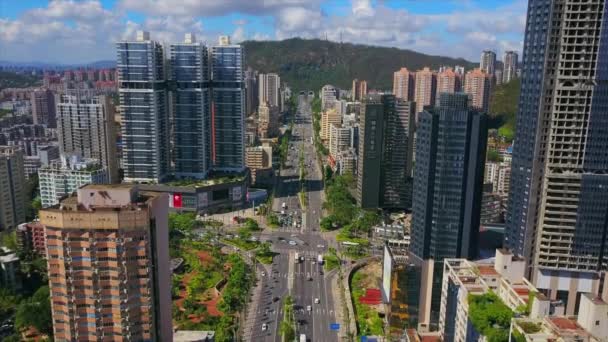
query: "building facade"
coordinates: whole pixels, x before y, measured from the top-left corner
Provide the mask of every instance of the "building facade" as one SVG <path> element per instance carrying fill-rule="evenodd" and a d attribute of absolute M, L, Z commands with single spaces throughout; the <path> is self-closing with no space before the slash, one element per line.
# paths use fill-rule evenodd
<path fill-rule="evenodd" d="M 279 75 L 275 73 L 269 73 L 267 74 L 259 74 L 259 78 L 258 82 L 259 88 L 259 104 L 266 103 L 270 106 L 279 107 L 281 106 L 281 99 L 280 88 L 281 84 Z"/>
<path fill-rule="evenodd" d="M 77 190 L 77 195 L 63 200 L 60 205 L 40 210 L 40 219 L 46 230 L 49 287 L 52 295 L 51 304 L 53 321 L 54 339 L 61 341 L 81 340 L 146 341 L 172 341 L 171 300 L 171 287 L 168 239 L 168 195 L 140 192 L 131 185 L 108 186 L 90 185 Z"/>
<path fill-rule="evenodd" d="M 440 94 L 445 93 L 450 93 L 452 94 L 461 91 L 461 87 L 462 79 L 461 75 L 453 71 L 453 69 L 449 67 L 442 71 L 437 74 L 437 82 L 436 101 L 437 105 L 439 102 Z"/>
<path fill-rule="evenodd" d="M 13 229 L 25 221 L 25 206 L 26 202 L 25 185 L 25 175 L 23 163 L 23 151 L 17 147 L 9 146 L 0 146 L 0 183 L 0 230 L 8 230 Z"/>
<path fill-rule="evenodd" d="M 34 124 L 40 124 L 45 125 L 52 128 L 56 127 L 56 118 L 55 99 L 54 95 L 51 90 L 47 89 L 41 89 L 32 91 L 30 100 L 31 102 L 32 115 Z"/>
<path fill-rule="evenodd" d="M 486 73 L 487 74 L 493 76 L 495 72 L 496 68 L 496 54 L 494 51 L 488 50 L 484 50 L 481 54 L 480 60 L 480 64 L 479 69 Z"/>
<path fill-rule="evenodd" d="M 481 111 L 487 112 L 489 108 L 490 96 L 492 85 L 492 76 L 480 69 L 475 69 L 466 73 L 465 80 L 464 92 L 469 95 L 471 108 L 472 107 Z"/>
<path fill-rule="evenodd" d="M 241 45 L 232 45 L 228 36 L 220 36 L 219 45 L 211 47 L 210 60 L 210 66 L 212 82 L 211 111 L 211 157 L 214 170 L 229 172 L 241 172 L 245 169 L 244 118 L 245 105 L 244 100 L 243 63 L 244 63 L 243 50 Z"/>
<path fill-rule="evenodd" d="M 338 89 L 336 88 L 332 85 L 324 85 L 321 90 L 321 109 L 324 110 L 328 109 L 329 107 L 334 105 L 334 101 L 338 101 Z"/>
<path fill-rule="evenodd" d="M 97 95 L 93 92 L 83 91 L 73 91 L 57 95 L 56 99 L 57 107 L 57 126 L 61 153 L 68 154 L 76 154 L 84 158 L 90 158 L 98 160 L 108 172 L 109 182 L 114 183 L 119 182 L 118 167 L 116 152 L 116 137 L 114 117 L 114 108 L 108 96 L 102 95 Z"/>
<path fill-rule="evenodd" d="M 170 45 L 171 69 L 171 80 L 176 84 L 170 95 L 173 114 L 173 152 L 174 174 L 176 178 L 192 178 L 201 179 L 206 177 L 211 167 L 210 138 L 211 123 L 210 116 L 210 95 L 208 61 L 208 54 L 206 46 L 196 40 L 195 34 L 186 34 L 184 42 Z"/>
<path fill-rule="evenodd" d="M 410 251 L 412 258 L 420 264 L 425 281 L 420 282 L 422 290 L 420 320 L 426 324 L 436 319 L 439 308 L 439 295 L 438 288 L 441 277 L 441 264 L 445 258 L 461 257 L 468 258 L 476 257 L 478 246 L 478 239 L 487 137 L 486 116 L 470 109 L 468 96 L 462 93 L 452 94 L 445 94 L 440 95 L 440 105 L 434 108 L 420 113 L 417 131 L 416 167 L 414 171 L 411 237 Z"/>
<path fill-rule="evenodd" d="M 87 184 L 109 184 L 109 178 L 107 169 L 101 165 L 97 159 L 82 159 L 76 155 L 69 156 L 63 155 L 61 161 L 53 162 L 49 166 L 41 168 L 38 173 L 40 188 L 41 203 L 44 208 L 57 204 L 64 197 L 69 195 L 80 187 Z"/>
<path fill-rule="evenodd" d="M 119 84 L 119 92 L 121 111 L 122 162 L 124 173 L 124 180 L 128 182 L 146 182 L 157 183 L 162 181 L 170 175 L 170 151 L 168 103 L 168 94 L 167 90 L 163 48 L 161 43 L 151 40 L 148 32 L 138 31 L 135 40 L 118 42 L 116 46 L 117 54 L 117 69 Z"/>
<path fill-rule="evenodd" d="M 351 97 L 353 101 L 362 101 L 365 97 L 367 94 L 367 81 L 363 80 L 354 79 L 352 83 Z"/>
<path fill-rule="evenodd" d="M 396 98 L 401 99 L 407 101 L 414 101 L 414 85 L 415 73 L 411 72 L 406 68 L 399 68 L 401 69 L 393 73 L 393 94 Z"/>
<path fill-rule="evenodd" d="M 437 87 L 437 76 L 435 72 L 431 70 L 427 67 L 423 68 L 423 69 L 416 72 L 415 81 L 415 92 L 414 98 L 416 105 L 416 113 L 422 112 L 425 106 L 431 106 L 435 105 L 435 99 Z"/>
<path fill-rule="evenodd" d="M 357 187 L 356 198 L 358 206 L 365 208 L 409 208 L 411 201 L 411 175 L 414 121 L 415 103 L 397 100 L 394 95 L 370 95 L 366 98 L 360 119 L 359 138 L 359 153 L 357 165 Z"/>
<path fill-rule="evenodd" d="M 516 141 L 514 145 L 505 244 L 527 259 L 533 283 L 553 299 L 561 299 L 565 304 L 568 315 L 574 311 L 581 293 L 590 292 L 607 296 L 606 286 L 600 286 L 608 266 L 608 247 L 606 217 L 608 210 L 608 159 L 608 122 L 605 114 L 608 110 L 607 80 L 608 74 L 605 67 L 608 52 L 603 45 L 608 35 L 605 29 L 607 5 L 604 1 L 597 0 L 581 3 L 574 1 L 559 2 L 534 0 L 529 2 L 522 63 L 521 90 L 516 127 Z"/>
<path fill-rule="evenodd" d="M 503 64 L 502 83 L 507 83 L 517 77 L 518 62 L 518 56 L 517 52 L 513 51 L 505 51 L 503 59 Z"/>

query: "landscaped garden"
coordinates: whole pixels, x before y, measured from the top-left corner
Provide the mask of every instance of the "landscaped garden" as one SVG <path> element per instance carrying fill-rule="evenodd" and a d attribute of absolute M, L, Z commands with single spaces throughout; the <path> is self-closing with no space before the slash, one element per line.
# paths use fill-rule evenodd
<path fill-rule="evenodd" d="M 380 314 L 382 307 L 381 302 L 377 304 L 371 304 L 365 300 L 366 295 L 372 290 L 374 291 L 380 288 L 381 284 L 381 265 L 378 261 L 369 264 L 354 272 L 351 281 L 351 293 L 359 335 L 364 336 L 372 335 L 375 336 L 384 336 L 384 321 Z"/>

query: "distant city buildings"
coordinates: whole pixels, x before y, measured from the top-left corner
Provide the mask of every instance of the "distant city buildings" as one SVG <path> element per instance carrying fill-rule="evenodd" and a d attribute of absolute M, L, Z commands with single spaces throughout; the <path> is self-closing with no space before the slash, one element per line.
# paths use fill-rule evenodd
<path fill-rule="evenodd" d="M 260 103 L 258 110 L 258 135 L 260 139 L 265 139 L 273 137 L 277 137 L 279 134 L 279 127 L 280 121 L 279 114 L 279 108 L 275 106 L 271 106 L 267 103 Z"/>
<path fill-rule="evenodd" d="M 416 106 L 416 113 L 422 112 L 425 106 L 430 106 L 435 105 L 435 100 L 437 88 L 437 76 L 435 72 L 431 70 L 427 67 L 423 68 L 423 69 L 416 72 L 415 80 L 415 84 L 414 99 Z"/>
<path fill-rule="evenodd" d="M 54 95 L 52 91 L 48 89 L 39 89 L 41 90 L 36 90 L 31 93 L 31 103 L 33 123 L 38 124 L 45 125 L 49 127 L 56 127 L 56 121 L 55 100 Z"/>
<path fill-rule="evenodd" d="M 415 77 L 415 73 L 411 72 L 406 68 L 402 68 L 393 74 L 393 94 L 396 98 L 401 99 L 407 101 L 413 101 L 414 97 L 415 83 L 414 84 Z"/>
<path fill-rule="evenodd" d="M 259 79 L 258 83 L 259 87 L 259 104 L 266 103 L 271 107 L 280 107 L 280 90 L 281 84 L 279 75 L 274 73 L 270 73 L 268 74 L 259 74 Z"/>
<path fill-rule="evenodd" d="M 442 71 L 437 74 L 436 102 L 439 103 L 439 98 L 442 93 L 455 93 L 461 91 L 462 77 L 459 73 L 454 72 L 452 68 L 447 67 Z"/>
<path fill-rule="evenodd" d="M 367 82 L 364 80 L 353 79 L 352 83 L 352 87 L 351 96 L 353 101 L 360 101 L 364 99 L 367 93 Z"/>
<path fill-rule="evenodd" d="M 338 89 L 331 85 L 326 85 L 322 87 L 320 96 L 321 100 L 321 109 L 324 110 L 328 109 L 329 107 L 334 105 L 334 102 L 338 100 Z"/>
<path fill-rule="evenodd" d="M 509 83 L 512 79 L 517 78 L 517 71 L 519 62 L 518 60 L 518 56 L 517 52 L 513 51 L 505 51 L 503 59 L 502 83 Z"/>
<path fill-rule="evenodd" d="M 331 125 L 337 125 L 341 124 L 342 120 L 342 116 L 336 109 L 332 108 L 324 111 L 321 114 L 321 123 L 320 138 L 324 141 L 329 141 L 330 135 L 330 129 Z"/>
<path fill-rule="evenodd" d="M 114 117 L 114 107 L 107 95 L 97 95 L 93 92 L 77 90 L 57 95 L 57 126 L 59 142 L 61 153 L 78 155 L 84 158 L 91 158 L 96 160 L 107 170 L 110 184 L 119 182 L 118 167 L 116 152 L 116 135 Z M 44 165 L 48 165 L 50 161 L 45 161 Z"/>
<path fill-rule="evenodd" d="M 484 50 L 481 54 L 479 69 L 486 73 L 487 74 L 492 76 L 493 78 L 496 67 L 496 54 L 494 51 L 488 50 Z"/>
<path fill-rule="evenodd" d="M 256 112 L 259 104 L 259 97 L 258 76 L 258 72 L 248 67 L 244 74 L 245 94 L 245 102 L 246 106 L 245 115 L 249 116 Z"/>
<path fill-rule="evenodd" d="M 63 198 L 69 195 L 83 185 L 92 184 L 105 184 L 109 183 L 109 177 L 107 169 L 101 165 L 99 161 L 95 159 L 83 159 L 77 155 L 62 155 L 60 161 L 53 162 L 49 166 L 43 167 L 38 172 L 40 187 L 40 194 L 42 207 L 48 207 L 57 204 Z"/>
<path fill-rule="evenodd" d="M 492 84 L 492 76 L 480 69 L 474 69 L 474 70 L 467 72 L 465 78 L 465 83 L 464 92 L 468 94 L 471 102 L 470 106 L 481 111 L 487 112 L 489 108 L 490 95 Z"/>
<path fill-rule="evenodd" d="M 89 185 L 77 190 L 77 195 L 65 199 L 58 205 L 40 211 L 40 223 L 45 226 L 47 243 L 48 276 L 50 289 L 54 339 L 68 341 L 80 339 L 96 340 L 102 337 L 109 340 L 172 341 L 171 280 L 168 239 L 168 207 L 169 199 L 166 194 L 140 192 L 134 185 Z"/>
<path fill-rule="evenodd" d="M 251 170 L 251 180 L 252 184 L 267 183 L 271 178 L 273 174 L 272 163 L 273 155 L 271 146 L 255 146 L 255 147 L 246 147 L 246 166 Z"/>
<path fill-rule="evenodd" d="M 5 146 L 0 146 L 0 181 L 0 210 L 0 231 L 14 230 L 17 226 L 25 221 L 25 207 L 26 203 L 25 176 L 23 164 L 23 152 L 19 147 Z"/>

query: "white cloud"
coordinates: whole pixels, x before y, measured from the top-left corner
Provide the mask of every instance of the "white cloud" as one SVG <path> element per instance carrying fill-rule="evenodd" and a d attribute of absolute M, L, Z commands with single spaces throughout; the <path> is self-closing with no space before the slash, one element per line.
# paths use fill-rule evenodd
<path fill-rule="evenodd" d="M 328 12 L 321 7 L 321 0 L 118 0 L 114 8 L 104 8 L 100 0 L 51 0 L 46 7 L 28 10 L 15 19 L 0 18 L 0 59 L 19 60 L 41 60 L 66 63 L 115 58 L 113 44 L 120 39 L 133 39 L 136 29 L 150 30 L 153 39 L 164 41 L 181 41 L 185 32 L 195 32 L 200 40 L 214 43 L 219 34 L 231 34 L 233 41 L 282 39 L 294 37 L 315 38 L 327 38 L 331 40 L 404 48 L 424 52 L 478 60 L 480 51 L 487 48 L 494 49 L 500 54 L 507 49 L 521 50 L 521 39 L 525 23 L 526 0 L 514 0 L 494 10 L 480 10 L 472 0 L 450 0 L 460 4 L 455 12 L 429 15 L 412 13 L 406 9 L 397 9 L 386 6 L 383 1 L 363 0 L 350 0 L 349 6 Z M 209 17 L 226 17 L 230 26 L 227 32 L 221 32 L 215 27 L 204 24 Z M 236 13 L 258 16 L 267 28 L 261 32 L 253 30 L 260 22 L 251 25 L 250 20 L 231 17 Z M 127 20 L 129 13 L 143 14 L 145 18 L 141 23 Z M 433 0 L 440 6 L 448 0 Z M 268 34 L 268 25 L 272 33 Z"/>

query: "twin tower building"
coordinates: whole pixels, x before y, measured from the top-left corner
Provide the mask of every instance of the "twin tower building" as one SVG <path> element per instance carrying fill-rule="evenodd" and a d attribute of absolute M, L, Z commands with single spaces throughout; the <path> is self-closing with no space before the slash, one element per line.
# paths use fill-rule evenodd
<path fill-rule="evenodd" d="M 122 114 L 122 134 L 124 181 L 129 182 L 140 182 L 157 183 L 172 178 L 205 178 L 212 172 L 240 172 L 244 170 L 244 116 L 245 104 L 243 72 L 243 50 L 241 46 L 231 44 L 228 36 L 220 36 L 218 45 L 209 47 L 195 39 L 194 34 L 186 34 L 183 42 L 172 44 L 167 48 L 157 41 L 151 40 L 148 32 L 138 31 L 134 41 L 124 41 L 117 43 L 117 66 L 120 103 Z"/>

